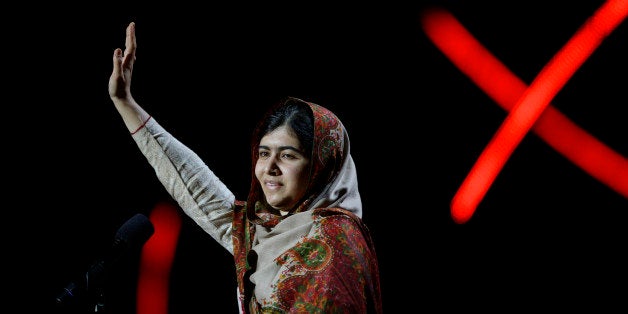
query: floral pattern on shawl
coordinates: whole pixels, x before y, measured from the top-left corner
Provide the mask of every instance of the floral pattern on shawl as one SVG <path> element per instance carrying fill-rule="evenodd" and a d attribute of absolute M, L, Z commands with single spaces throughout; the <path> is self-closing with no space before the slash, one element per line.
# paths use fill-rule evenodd
<path fill-rule="evenodd" d="M 349 212 L 339 209 L 320 209 L 313 212 L 315 217 L 312 236 L 300 240 L 299 244 L 276 259 L 277 263 L 284 266 L 278 283 L 273 288 L 273 304 L 261 304 L 261 313 L 271 312 L 286 313 L 290 312 L 305 313 L 376 313 L 382 309 L 369 301 L 379 296 L 378 287 L 379 278 L 374 249 L 371 239 L 364 236 L 369 234 L 366 228 L 359 219 Z M 356 284 L 361 288 L 355 289 Z"/>
<path fill-rule="evenodd" d="M 317 149 L 317 163 L 314 167 L 314 173 L 319 173 L 322 168 L 323 170 L 328 162 L 336 160 L 341 160 L 343 152 L 340 148 L 344 146 L 344 142 L 342 125 L 339 122 L 335 117 L 335 115 L 325 108 L 314 104 L 309 104 L 314 114 L 314 119 L 319 127 L 315 127 L 315 132 L 314 137 L 318 142 L 314 145 Z"/>
<path fill-rule="evenodd" d="M 235 264 L 241 297 L 240 302 L 243 307 L 248 307 L 251 300 L 250 308 L 242 309 L 244 313 L 382 313 L 380 282 L 375 248 L 368 229 L 357 216 L 345 210 L 336 208 L 322 208 L 312 211 L 314 221 L 312 235 L 301 239 L 298 244 L 278 257 L 275 262 L 283 266 L 277 283 L 273 286 L 272 301 L 258 304 L 247 286 L 248 275 L 251 268 L 246 262 L 247 250 L 242 246 L 248 246 L 245 241 L 234 241 L 235 259 L 240 262 Z M 240 240 L 249 239 L 253 230 L 244 217 L 245 207 L 240 207 L 236 213 L 237 221 L 243 222 L 240 226 L 249 225 L 245 230 L 234 230 L 234 234 L 239 235 Z"/>

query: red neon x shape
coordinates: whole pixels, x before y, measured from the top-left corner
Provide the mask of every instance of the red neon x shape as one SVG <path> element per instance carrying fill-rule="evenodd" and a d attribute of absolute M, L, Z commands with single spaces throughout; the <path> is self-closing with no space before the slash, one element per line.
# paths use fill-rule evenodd
<path fill-rule="evenodd" d="M 429 39 L 464 73 L 503 108 L 510 112 L 494 136 L 479 157 L 452 200 L 451 205 L 451 216 L 456 223 L 465 223 L 469 220 L 508 158 L 527 132 L 531 129 L 552 147 L 592 176 L 628 199 L 628 160 L 582 129 L 549 104 L 552 99 L 574 73 L 599 45 L 628 15 L 628 0 L 608 0 L 600 7 L 541 71 L 529 87 L 480 44 L 449 12 L 440 8 L 431 8 L 422 12 L 421 18 L 422 26 Z"/>

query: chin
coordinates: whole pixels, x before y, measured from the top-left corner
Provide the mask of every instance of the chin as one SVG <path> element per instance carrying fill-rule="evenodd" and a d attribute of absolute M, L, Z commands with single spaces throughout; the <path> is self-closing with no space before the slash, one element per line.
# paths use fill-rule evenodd
<path fill-rule="evenodd" d="M 281 211 L 289 211 L 290 209 L 290 207 L 286 207 L 285 205 L 281 204 L 277 204 L 269 203 L 269 204 L 273 209 Z"/>

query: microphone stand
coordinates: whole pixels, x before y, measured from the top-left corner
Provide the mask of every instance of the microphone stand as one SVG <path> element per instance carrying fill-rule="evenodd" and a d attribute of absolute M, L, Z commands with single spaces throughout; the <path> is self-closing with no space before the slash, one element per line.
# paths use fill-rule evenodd
<path fill-rule="evenodd" d="M 75 310 L 79 313 L 84 313 L 92 308 L 94 313 L 105 313 L 104 276 L 104 261 L 100 260 L 92 265 L 85 273 L 81 280 L 69 283 L 56 298 L 56 305 L 58 309 L 71 310 Z"/>

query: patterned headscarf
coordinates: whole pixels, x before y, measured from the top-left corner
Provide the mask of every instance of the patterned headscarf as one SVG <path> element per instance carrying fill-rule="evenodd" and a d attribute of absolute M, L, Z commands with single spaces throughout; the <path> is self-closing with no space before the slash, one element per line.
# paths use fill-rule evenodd
<path fill-rule="evenodd" d="M 361 201 L 357 186 L 357 180 L 354 163 L 349 153 L 349 138 L 345 128 L 335 114 L 322 106 L 295 98 L 288 98 L 289 101 L 295 101 L 309 107 L 313 114 L 314 128 L 314 140 L 311 152 L 310 179 L 306 194 L 307 196 L 292 213 L 297 213 L 323 207 L 338 207 L 348 210 L 361 218 Z M 251 221 L 269 227 L 274 226 L 285 217 L 281 215 L 264 204 L 262 191 L 259 182 L 253 178 L 247 202 L 247 208 L 255 208 L 248 211 L 248 217 Z M 261 131 L 261 121 L 254 133 L 252 140 L 252 171 L 254 171 L 257 160 L 257 153 L 262 135 Z M 278 108 L 288 101 L 284 101 L 279 103 L 269 111 L 262 121 Z"/>

